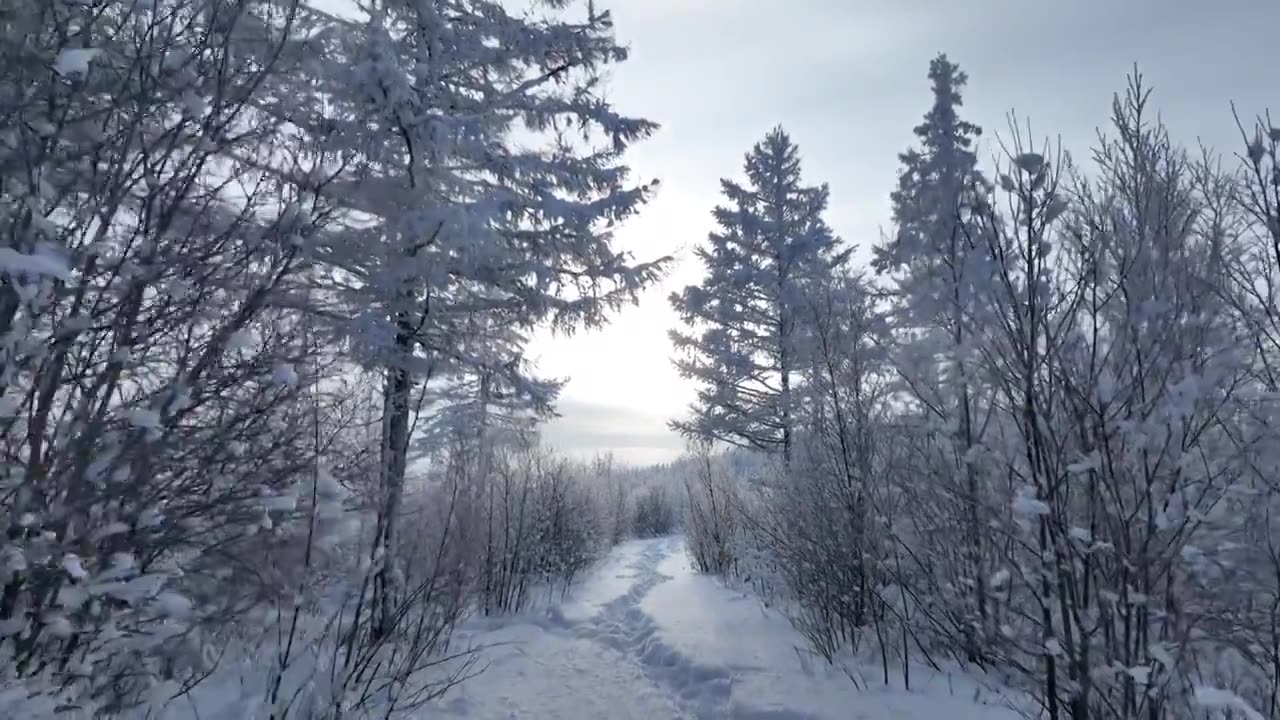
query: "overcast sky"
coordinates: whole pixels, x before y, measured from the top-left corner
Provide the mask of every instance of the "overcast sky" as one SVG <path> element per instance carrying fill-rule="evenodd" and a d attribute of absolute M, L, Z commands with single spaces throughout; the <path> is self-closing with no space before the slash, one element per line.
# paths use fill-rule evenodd
<path fill-rule="evenodd" d="M 655 200 L 620 232 L 620 241 L 642 258 L 674 253 L 678 263 L 670 277 L 605 330 L 568 338 L 540 338 L 533 349 L 544 373 L 571 378 L 559 407 L 564 417 L 547 428 L 545 438 L 565 451 L 587 454 L 612 448 L 619 458 L 635 462 L 661 461 L 679 453 L 683 444 L 665 428 L 666 419 L 684 413 L 693 391 L 672 369 L 667 331 L 676 320 L 665 299 L 672 290 L 696 281 L 700 271 L 688 252 L 710 231 L 721 177 L 739 175 L 743 155 L 773 124 L 784 124 L 801 148 L 807 180 L 831 184 L 830 223 L 846 241 L 865 247 L 875 241 L 888 219 L 888 195 L 896 179 L 897 154 L 912 143 L 911 130 L 929 106 L 928 62 L 944 51 L 970 75 L 965 114 L 984 128 L 986 159 L 995 135 L 1005 133 L 1008 111 L 1029 117 L 1035 135 L 1059 137 L 1076 158 L 1084 158 L 1098 127 L 1106 122 L 1112 96 L 1136 61 L 1155 91 L 1154 100 L 1176 138 L 1235 152 L 1238 139 L 1229 105 L 1234 99 L 1244 116 L 1280 105 L 1280 0 L 758 0 L 597 0 L 596 6 L 613 10 L 618 37 L 633 50 L 631 59 L 612 74 L 612 97 L 621 109 L 662 123 L 658 136 L 634 148 L 630 161 L 641 177 L 659 177 L 663 187 Z"/>

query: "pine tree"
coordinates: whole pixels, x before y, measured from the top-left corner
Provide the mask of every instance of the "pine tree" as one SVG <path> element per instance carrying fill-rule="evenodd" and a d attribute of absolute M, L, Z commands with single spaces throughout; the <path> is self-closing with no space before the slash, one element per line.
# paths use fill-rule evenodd
<path fill-rule="evenodd" d="M 684 355 L 675 362 L 681 374 L 701 384 L 691 419 L 672 422 L 672 427 L 689 437 L 721 441 L 791 457 L 795 391 L 803 361 L 800 346 L 805 332 L 799 319 L 807 292 L 834 268 L 846 262 L 847 254 L 822 217 L 828 203 L 828 186 L 803 186 L 798 149 L 781 127 L 777 127 L 745 157 L 746 185 L 722 179 L 722 191 L 728 202 L 713 211 L 719 227 L 696 253 L 706 270 L 704 281 L 670 297 L 687 330 L 671 332 L 674 347 Z"/>
<path fill-rule="evenodd" d="M 974 587 L 974 604 L 978 617 L 985 622 L 987 601 L 982 562 L 982 525 L 979 508 L 981 494 L 972 451 L 978 441 L 975 425 L 976 404 L 972 379 L 966 371 L 968 347 L 973 344 L 969 327 L 977 310 L 975 287 L 983 283 L 985 259 L 978 236 L 976 211 L 987 190 L 987 182 L 977 168 L 975 143 L 982 130 L 957 115 L 968 76 L 942 54 L 931 61 L 929 74 L 934 102 L 923 122 L 914 129 L 920 145 L 900 155 L 902 166 L 897 189 L 891 194 L 895 235 L 874 249 L 873 265 L 878 272 L 890 274 L 897 298 L 898 325 L 905 332 L 897 366 L 928 419 L 950 435 L 947 466 L 938 470 L 940 477 L 963 477 L 963 486 L 957 490 L 968 512 L 961 522 L 965 527 L 965 544 L 969 553 L 966 582 Z M 970 655 L 977 655 L 975 643 L 970 641 Z"/>

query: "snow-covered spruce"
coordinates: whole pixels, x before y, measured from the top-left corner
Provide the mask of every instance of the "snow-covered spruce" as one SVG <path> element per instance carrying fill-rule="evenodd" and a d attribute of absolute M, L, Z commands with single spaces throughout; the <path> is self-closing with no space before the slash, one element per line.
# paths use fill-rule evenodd
<path fill-rule="evenodd" d="M 674 421 L 679 432 L 698 441 L 721 441 L 791 457 L 794 395 L 807 339 L 803 319 L 807 296 L 849 257 L 823 218 L 828 202 L 828 187 L 802 185 L 799 150 L 784 129 L 777 126 L 745 158 L 745 185 L 729 179 L 720 181 L 726 204 L 713 210 L 717 228 L 695 252 L 704 270 L 704 280 L 673 294 L 669 300 L 687 329 L 671 331 L 678 371 L 697 385 L 698 393 L 691 418 Z"/>

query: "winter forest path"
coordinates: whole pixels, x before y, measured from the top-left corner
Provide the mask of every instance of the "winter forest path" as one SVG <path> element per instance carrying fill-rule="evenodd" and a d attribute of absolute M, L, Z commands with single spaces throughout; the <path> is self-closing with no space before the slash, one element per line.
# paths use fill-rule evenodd
<path fill-rule="evenodd" d="M 918 677 L 911 692 L 876 687 L 874 668 L 863 673 L 871 689 L 858 689 L 842 672 L 812 661 L 798 647 L 804 643 L 783 616 L 762 607 L 759 600 L 692 572 L 680 538 L 628 542 L 616 549 L 565 601 L 551 610 L 495 624 L 469 626 L 466 639 L 485 646 L 485 671 L 451 693 L 437 706 L 423 710 L 419 716 L 495 720 L 583 719 L 804 720 L 834 718 L 861 720 L 922 720 L 945 717 L 949 720 L 1010 719 L 1018 717 L 993 697 L 982 703 L 973 683 L 939 675 Z"/>

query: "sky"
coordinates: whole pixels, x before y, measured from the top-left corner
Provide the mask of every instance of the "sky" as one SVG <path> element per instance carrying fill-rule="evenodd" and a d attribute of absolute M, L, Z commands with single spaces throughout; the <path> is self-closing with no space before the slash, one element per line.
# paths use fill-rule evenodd
<path fill-rule="evenodd" d="M 1036 137 L 1054 139 L 1081 161 L 1107 119 L 1112 98 L 1137 63 L 1153 93 L 1153 101 L 1175 139 L 1235 153 L 1241 141 L 1230 110 L 1233 100 L 1246 120 L 1272 106 L 1280 114 L 1280 52 L 1274 38 L 1280 26 L 1280 0 L 897 0 L 596 0 L 596 7 L 612 11 L 619 40 L 631 49 L 631 59 L 610 73 L 610 96 L 620 110 L 657 121 L 663 129 L 633 149 L 628 158 L 638 177 L 661 180 L 659 195 L 618 233 L 618 241 L 642 260 L 670 254 L 677 260 L 670 275 L 604 329 L 566 337 L 538 336 L 530 351 L 544 375 L 570 378 L 559 403 L 561 417 L 544 428 L 544 439 L 564 452 L 586 456 L 610 450 L 621 461 L 640 464 L 667 461 L 682 452 L 684 442 L 666 428 L 668 419 L 686 414 L 694 389 L 673 370 L 667 331 L 678 322 L 666 299 L 671 292 L 698 281 L 701 271 L 691 252 L 710 232 L 721 177 L 740 177 L 744 154 L 773 126 L 783 124 L 802 151 L 806 182 L 831 185 L 830 224 L 846 242 L 865 249 L 878 240 L 889 221 L 889 194 L 896 181 L 899 153 L 912 145 L 912 130 L 930 105 L 928 63 L 943 51 L 970 75 L 963 115 L 984 128 L 980 160 L 995 157 L 997 136 L 1008 137 L 1008 113 L 1014 112 Z"/>

